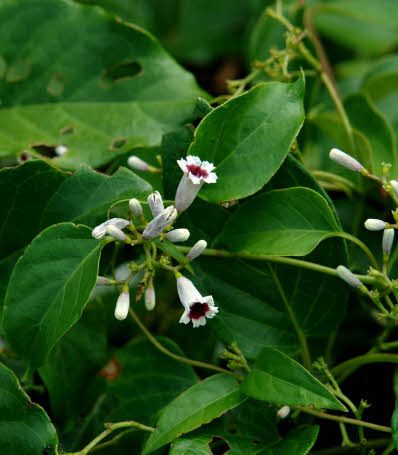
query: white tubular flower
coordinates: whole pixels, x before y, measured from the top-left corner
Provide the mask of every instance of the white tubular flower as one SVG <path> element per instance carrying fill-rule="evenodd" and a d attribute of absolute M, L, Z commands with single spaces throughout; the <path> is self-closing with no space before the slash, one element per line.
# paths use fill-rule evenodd
<path fill-rule="evenodd" d="M 181 323 L 188 324 L 191 320 L 194 328 L 201 326 L 206 324 L 206 318 L 213 318 L 218 312 L 218 308 L 214 304 L 213 296 L 202 297 L 199 292 L 190 280 L 182 276 L 177 279 L 177 287 L 179 298 L 185 309 L 185 310 L 179 322 Z"/>
<path fill-rule="evenodd" d="M 68 147 L 64 145 L 61 144 L 61 145 L 56 146 L 54 150 L 56 154 L 56 155 L 61 156 L 65 154 L 68 150 Z"/>
<path fill-rule="evenodd" d="M 204 250 L 205 250 L 207 246 L 207 242 L 204 240 L 200 240 L 191 248 L 192 249 L 188 252 L 187 257 L 190 261 L 192 261 L 201 255 Z"/>
<path fill-rule="evenodd" d="M 149 195 L 147 199 L 150 208 L 153 216 L 154 218 L 162 212 L 164 211 L 164 207 L 162 198 L 159 192 L 155 190 L 155 192 Z"/>
<path fill-rule="evenodd" d="M 127 237 L 120 229 L 115 226 L 111 224 L 109 225 L 108 225 L 106 229 L 106 233 L 112 237 L 116 240 L 123 242 L 127 239 Z"/>
<path fill-rule="evenodd" d="M 150 166 L 150 165 L 143 160 L 136 156 L 130 156 L 127 162 L 128 166 L 134 169 L 146 172 L 147 171 L 149 170 Z"/>
<path fill-rule="evenodd" d="M 119 296 L 116 304 L 115 311 L 115 318 L 119 320 L 123 320 L 127 317 L 129 309 L 130 301 L 129 292 L 127 291 L 123 291 Z"/>
<path fill-rule="evenodd" d="M 285 405 L 277 411 L 277 417 L 282 420 L 288 416 L 290 412 L 290 407 L 286 405 Z"/>
<path fill-rule="evenodd" d="M 94 239 L 99 239 L 103 238 L 106 234 L 106 230 L 109 225 L 112 225 L 118 228 L 118 229 L 122 229 L 126 227 L 130 224 L 130 221 L 120 218 L 112 218 L 94 228 L 92 232 L 92 237 L 96 238 Z"/>
<path fill-rule="evenodd" d="M 213 164 L 206 161 L 201 161 L 199 157 L 193 156 L 188 156 L 187 159 L 183 159 L 177 160 L 177 162 L 184 174 L 177 189 L 175 202 L 176 208 L 180 213 L 185 210 L 190 206 L 204 183 L 216 183 L 217 179 L 216 173 L 212 172 L 215 168 Z"/>
<path fill-rule="evenodd" d="M 361 281 L 352 273 L 349 269 L 342 265 L 339 265 L 336 269 L 337 275 L 344 281 L 351 286 L 357 288 L 361 287 L 362 285 Z"/>
<path fill-rule="evenodd" d="M 148 311 L 152 311 L 155 307 L 156 303 L 155 291 L 152 284 L 149 284 L 145 291 L 145 306 Z"/>
<path fill-rule="evenodd" d="M 383 230 L 387 227 L 387 223 L 385 221 L 378 219 L 367 219 L 364 224 L 365 228 L 370 231 L 376 231 Z"/>
<path fill-rule="evenodd" d="M 182 242 L 186 241 L 190 237 L 190 233 L 188 229 L 182 228 L 178 228 L 180 229 L 175 229 L 167 233 L 166 236 L 167 240 L 174 243 L 178 242 Z"/>
<path fill-rule="evenodd" d="M 176 219 L 177 215 L 177 211 L 174 206 L 170 206 L 167 208 L 153 219 L 147 226 L 142 234 L 143 239 L 147 240 L 153 238 L 157 237 L 162 231 Z"/>
<path fill-rule="evenodd" d="M 394 229 L 390 228 L 391 229 L 385 229 L 383 233 L 382 247 L 384 255 L 390 255 L 394 239 Z"/>
<path fill-rule="evenodd" d="M 394 180 L 391 180 L 389 183 L 391 184 L 392 190 L 396 198 L 397 197 L 398 199 L 398 181 Z"/>
<path fill-rule="evenodd" d="M 364 166 L 351 156 L 347 154 L 336 148 L 332 148 L 329 154 L 330 159 L 344 167 L 353 171 L 358 172 L 364 170 Z"/>
<path fill-rule="evenodd" d="M 142 207 L 140 203 L 137 199 L 133 198 L 129 200 L 129 207 L 132 213 L 137 217 L 141 217 L 143 213 Z"/>
<path fill-rule="evenodd" d="M 105 277 L 99 276 L 97 278 L 96 285 L 107 285 L 109 284 L 111 280 Z"/>

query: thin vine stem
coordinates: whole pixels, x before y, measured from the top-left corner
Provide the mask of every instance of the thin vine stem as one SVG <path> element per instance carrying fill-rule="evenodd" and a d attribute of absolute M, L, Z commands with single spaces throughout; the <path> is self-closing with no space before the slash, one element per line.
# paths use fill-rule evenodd
<path fill-rule="evenodd" d="M 356 452 L 360 448 L 362 444 L 358 443 L 352 443 L 352 445 L 348 447 L 340 447 L 342 446 L 331 447 L 324 449 L 317 450 L 311 451 L 311 455 L 334 455 L 347 453 L 351 452 L 355 450 Z M 392 439 L 386 438 L 379 438 L 381 439 L 368 440 L 364 446 L 369 449 L 376 448 L 381 448 L 389 445 Z"/>
<path fill-rule="evenodd" d="M 218 366 L 195 360 L 184 357 L 173 353 L 163 346 L 150 332 L 138 317 L 136 313 L 130 307 L 129 311 L 134 320 L 146 336 L 151 343 L 158 349 L 165 354 L 175 359 L 175 360 L 201 368 L 209 369 L 234 376 L 237 380 L 241 380 L 244 378 L 242 376 L 233 372 Z"/>

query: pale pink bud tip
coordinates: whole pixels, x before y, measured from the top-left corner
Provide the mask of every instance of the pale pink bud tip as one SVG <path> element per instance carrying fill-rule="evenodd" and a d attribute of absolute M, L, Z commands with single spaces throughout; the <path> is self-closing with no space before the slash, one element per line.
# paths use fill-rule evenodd
<path fill-rule="evenodd" d="M 148 196 L 147 200 L 152 213 L 153 217 L 155 217 L 164 211 L 164 207 L 162 198 L 159 192 L 157 191 Z"/>
<path fill-rule="evenodd" d="M 115 313 L 115 318 L 119 320 L 123 320 L 127 317 L 129 309 L 130 300 L 129 293 L 128 291 L 123 291 L 119 296 L 116 304 Z"/>
<path fill-rule="evenodd" d="M 359 288 L 358 287 L 362 286 L 361 282 L 349 269 L 342 265 L 339 265 L 336 269 L 337 275 L 348 284 L 353 287 Z"/>
<path fill-rule="evenodd" d="M 191 248 L 192 249 L 188 252 L 187 257 L 190 261 L 192 261 L 201 255 L 204 250 L 205 250 L 207 246 L 207 242 L 204 240 L 200 240 Z"/>
<path fill-rule="evenodd" d="M 358 172 L 362 171 L 364 168 L 361 163 L 359 163 L 356 159 L 342 151 L 336 148 L 332 148 L 329 154 L 330 159 L 344 167 L 353 171 Z"/>
<path fill-rule="evenodd" d="M 129 200 L 129 207 L 132 213 L 137 217 L 141 217 L 143 213 L 142 207 L 140 203 L 137 199 L 133 198 Z"/>
<path fill-rule="evenodd" d="M 111 225 L 115 226 L 119 229 L 122 229 L 126 227 L 130 224 L 130 221 L 120 218 L 113 218 L 95 227 L 92 232 L 92 236 L 96 239 L 101 239 L 106 235 L 107 231 L 106 231 L 108 226 Z"/>
<path fill-rule="evenodd" d="M 382 244 L 383 252 L 384 254 L 389 255 L 391 251 L 394 239 L 394 229 L 390 228 L 391 229 L 385 229 L 383 233 L 383 237 Z"/>
<path fill-rule="evenodd" d="M 153 238 L 157 237 L 166 227 L 173 223 L 177 216 L 177 211 L 173 206 L 169 206 L 152 220 L 147 226 L 142 234 L 143 239 L 147 240 Z"/>
<path fill-rule="evenodd" d="M 143 160 L 136 156 L 130 156 L 127 162 L 128 166 L 134 169 L 142 171 L 148 171 L 150 165 Z"/>
<path fill-rule="evenodd" d="M 377 231 L 385 229 L 387 227 L 387 223 L 385 221 L 378 219 L 367 219 L 364 224 L 365 228 L 370 231 Z"/>
<path fill-rule="evenodd" d="M 65 154 L 68 150 L 68 147 L 64 145 L 57 145 L 54 150 L 56 154 L 56 155 L 61 156 Z"/>
<path fill-rule="evenodd" d="M 127 237 L 120 229 L 113 225 L 108 225 L 106 229 L 106 233 L 112 237 L 116 240 L 123 242 L 127 239 Z"/>
<path fill-rule="evenodd" d="M 155 308 L 156 302 L 155 292 L 153 286 L 148 286 L 145 292 L 145 306 L 148 311 L 152 311 Z"/>
<path fill-rule="evenodd" d="M 277 415 L 278 418 L 282 420 L 288 416 L 290 412 L 290 407 L 286 405 L 284 406 L 278 410 Z"/>
<path fill-rule="evenodd" d="M 166 238 L 171 242 L 175 243 L 178 242 L 182 242 L 186 241 L 190 237 L 190 233 L 188 229 L 183 228 L 179 228 L 171 231 L 166 234 Z"/>

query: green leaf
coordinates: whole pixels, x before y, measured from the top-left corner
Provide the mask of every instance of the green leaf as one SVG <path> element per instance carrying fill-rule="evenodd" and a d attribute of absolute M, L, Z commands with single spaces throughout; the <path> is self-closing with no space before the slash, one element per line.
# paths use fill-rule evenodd
<path fill-rule="evenodd" d="M 398 55 L 394 54 L 383 58 L 370 67 L 362 79 L 361 88 L 368 93 L 372 100 L 377 100 L 385 97 L 398 89 Z"/>
<path fill-rule="evenodd" d="M 396 173 L 398 164 L 397 162 L 396 139 L 395 135 L 388 121 L 373 105 L 370 99 L 362 94 L 354 94 L 345 99 L 344 105 L 352 125 L 355 129 L 364 135 L 371 145 L 372 153 L 372 168 L 377 174 L 381 174 L 382 166 L 382 162 L 389 163 L 393 165 L 392 172 Z"/>
<path fill-rule="evenodd" d="M 167 405 L 181 393 L 196 383 L 198 379 L 192 367 L 171 358 L 162 353 L 147 340 L 135 340 L 116 352 L 115 357 L 116 361 L 120 367 L 120 375 L 114 380 L 108 383 L 110 392 L 119 400 L 119 406 L 106 418 L 110 421 L 119 421 L 127 419 L 133 419 L 149 425 L 155 424 L 157 414 L 163 407 Z M 159 342 L 169 350 L 178 355 L 183 355 L 181 349 L 171 340 L 167 338 L 158 338 Z"/>
<path fill-rule="evenodd" d="M 276 190 L 256 196 L 239 208 L 229 220 L 220 236 L 220 240 L 224 243 L 230 251 L 249 253 L 255 255 L 294 256 L 303 256 L 309 253 L 323 240 L 331 236 L 340 229 L 326 200 L 316 192 L 310 189 L 297 187 L 281 190 Z"/>
<path fill-rule="evenodd" d="M 103 312 L 92 306 L 87 306 L 80 320 L 61 339 L 50 353 L 47 363 L 39 369 L 39 373 L 49 393 L 52 412 L 56 420 L 57 425 L 65 431 L 71 428 L 79 417 L 85 410 L 83 406 L 84 401 L 82 397 L 88 396 L 87 390 L 91 390 L 91 383 L 102 366 L 106 363 L 107 353 L 106 327 Z"/>
<path fill-rule="evenodd" d="M 336 42 L 342 46 L 352 49 L 363 55 L 373 55 L 385 52 L 396 46 L 398 42 L 398 26 L 395 19 L 398 14 L 398 4 L 393 0 L 378 0 L 378 3 L 371 0 L 334 0 L 331 2 L 320 2 L 313 8 L 314 16 L 314 24 L 317 30 L 325 37 Z"/>
<path fill-rule="evenodd" d="M 53 194 L 67 178 L 68 174 L 62 172 L 40 160 L 34 160 L 13 168 L 5 168 L 0 171 L 0 195 L 2 202 L 2 219 L 0 223 L 1 234 L 0 239 L 0 258 L 4 258 L 26 246 L 40 231 L 40 217 Z"/>
<path fill-rule="evenodd" d="M 300 78 L 297 82 L 290 84 L 276 82 L 260 84 L 239 97 L 234 98 L 215 109 L 202 120 L 195 132 L 195 139 L 188 151 L 188 155 L 196 155 L 215 164 L 218 177 L 217 184 L 207 185 L 200 191 L 200 196 L 207 201 L 216 202 L 242 198 L 254 194 L 271 178 L 281 165 L 300 129 L 304 119 L 303 101 L 304 91 L 304 79 Z"/>
<path fill-rule="evenodd" d="M 8 341 L 16 353 L 36 367 L 46 362 L 49 354 L 56 343 L 80 317 L 82 311 L 96 282 L 101 248 L 101 243 L 91 238 L 91 230 L 84 226 L 77 226 L 70 223 L 64 223 L 48 228 L 36 237 L 16 265 L 11 277 L 4 305 L 4 328 Z"/>
<path fill-rule="evenodd" d="M 42 216 L 41 224 L 42 228 L 52 224 L 67 221 L 84 224 L 93 227 L 101 223 L 107 219 L 108 210 L 113 203 L 123 199 L 129 199 L 133 197 L 144 201 L 153 189 L 148 183 L 126 168 L 120 168 L 114 175 L 110 176 L 95 172 L 91 168 L 83 167 L 62 184 L 51 198 L 46 207 Z"/>
<path fill-rule="evenodd" d="M 392 443 L 393 442 L 395 448 L 398 449 L 398 409 L 395 409 L 392 415 L 391 422 Z"/>
<path fill-rule="evenodd" d="M 184 124 L 192 115 L 196 97 L 204 94 L 196 84 L 192 75 L 178 65 L 149 33 L 131 24 L 124 23 L 100 9 L 80 5 L 64 0 L 32 0 L 27 4 L 21 0 L 4 0 L 0 6 L 0 40 L 4 43 L 2 54 L 7 66 L 6 76 L 0 82 L 0 94 L 3 108 L 0 113 L 1 156 L 19 153 L 33 145 L 44 144 L 51 147 L 60 144 L 68 145 L 68 152 L 55 160 L 59 166 L 75 169 L 83 162 L 98 168 L 134 146 L 159 144 L 163 133 Z M 37 17 L 45 18 L 44 22 L 37 23 Z"/>
<path fill-rule="evenodd" d="M 211 437 L 207 436 L 199 436 L 193 439 L 183 438 L 178 439 L 174 442 L 170 451 L 168 455 L 212 455 L 213 453 L 209 447 L 209 442 L 211 441 Z"/>
<path fill-rule="evenodd" d="M 55 430 L 44 410 L 38 405 L 32 402 L 23 390 L 13 372 L 0 363 L 0 413 L 1 417 L 0 434 L 0 453 L 10 455 L 34 455 L 43 454 L 45 449 L 49 455 L 56 455 L 58 442 Z"/>
<path fill-rule="evenodd" d="M 319 432 L 319 426 L 312 426 L 305 428 L 297 428 L 292 430 L 285 436 L 283 440 L 278 443 L 274 446 L 258 453 L 260 455 L 307 455 L 315 443 Z"/>
<path fill-rule="evenodd" d="M 306 406 L 311 405 L 317 407 L 345 411 L 346 409 L 329 390 L 314 377 L 303 367 L 298 363 L 284 354 L 272 348 L 264 348 L 258 356 L 252 369 L 242 382 L 241 389 L 244 393 L 256 399 L 283 405 L 301 405 Z"/>
<path fill-rule="evenodd" d="M 242 402 L 242 397 L 239 391 L 239 386 L 236 380 L 230 376 L 225 374 L 217 374 L 206 379 L 200 383 L 193 386 L 187 390 L 168 405 L 162 412 L 159 419 L 156 430 L 149 438 L 143 450 L 143 455 L 148 454 L 168 443 L 182 434 L 191 431 L 199 426 L 212 420 Z"/>

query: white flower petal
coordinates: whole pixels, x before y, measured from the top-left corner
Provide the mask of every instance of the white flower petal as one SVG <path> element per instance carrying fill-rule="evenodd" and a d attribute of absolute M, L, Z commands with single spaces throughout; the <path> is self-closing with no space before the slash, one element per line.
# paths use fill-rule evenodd
<path fill-rule="evenodd" d="M 198 177 L 194 175 L 191 173 L 189 173 L 188 176 L 192 183 L 196 185 L 199 185 L 201 183 L 202 177 Z"/>
<path fill-rule="evenodd" d="M 187 161 L 184 159 L 179 159 L 181 160 L 177 160 L 177 163 L 183 172 L 186 173 L 188 172 L 187 165 Z"/>
<path fill-rule="evenodd" d="M 188 279 L 182 276 L 177 279 L 177 289 L 179 297 L 181 302 L 188 311 L 189 313 L 189 308 L 191 304 L 197 301 L 201 301 L 202 297 L 200 293 L 196 288 L 192 282 Z"/>
<path fill-rule="evenodd" d="M 217 175 L 215 173 L 211 172 L 212 173 L 209 173 L 207 177 L 203 178 L 204 181 L 209 184 L 218 182 L 217 181 Z"/>
<path fill-rule="evenodd" d="M 190 310 L 186 309 L 185 310 L 179 321 L 179 323 L 189 324 L 188 323 L 190 322 L 190 318 L 188 317 L 189 311 Z"/>

